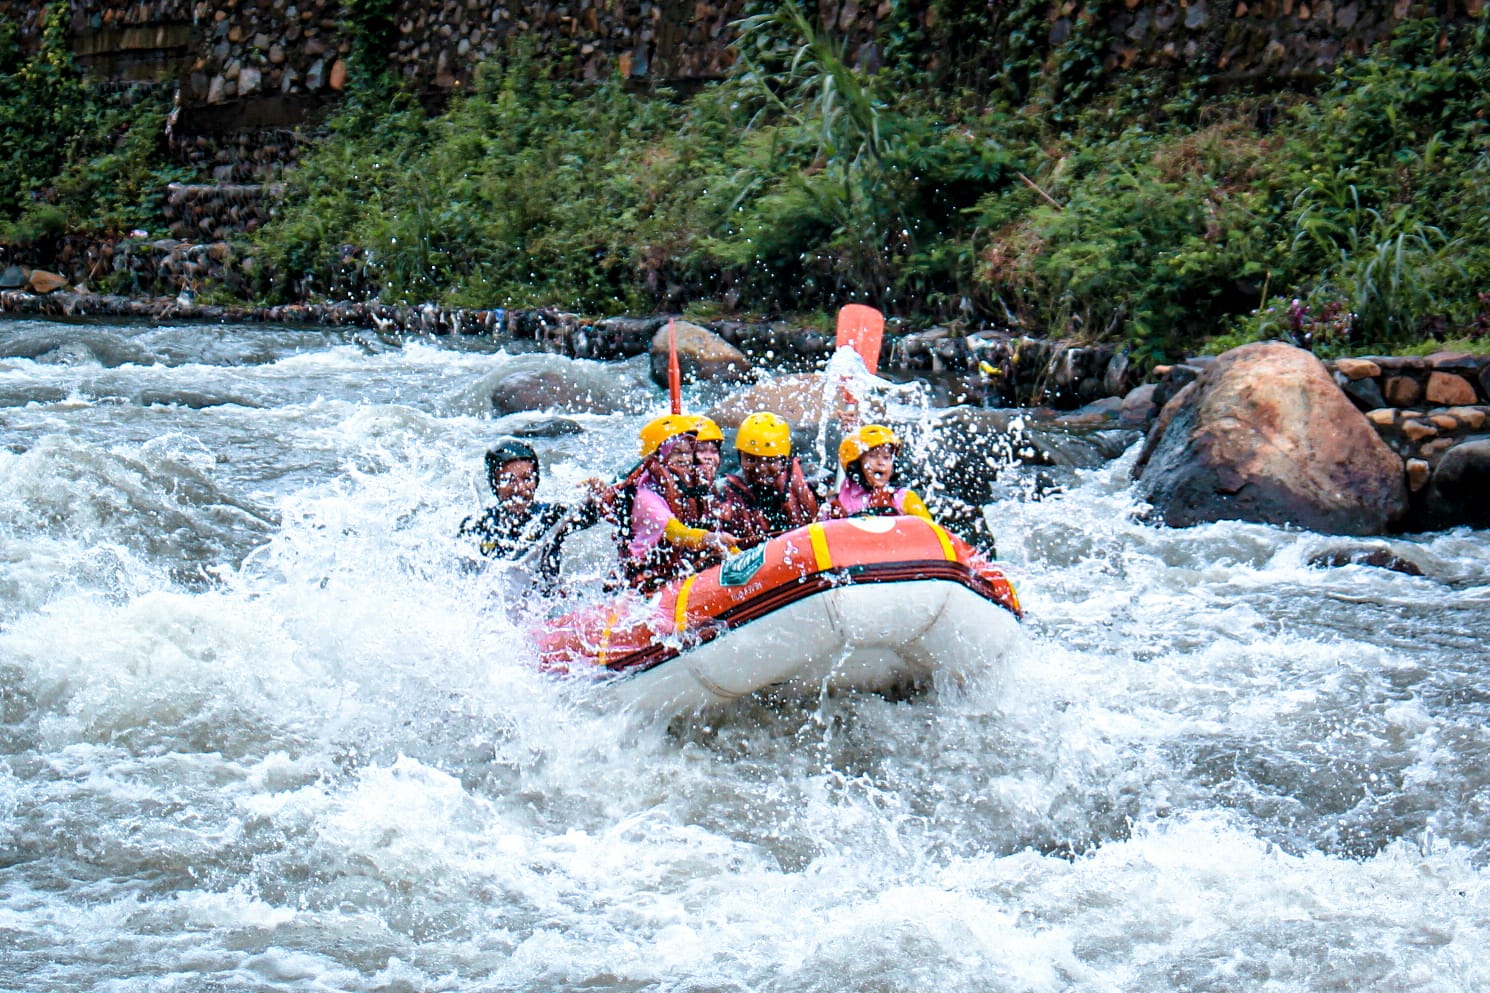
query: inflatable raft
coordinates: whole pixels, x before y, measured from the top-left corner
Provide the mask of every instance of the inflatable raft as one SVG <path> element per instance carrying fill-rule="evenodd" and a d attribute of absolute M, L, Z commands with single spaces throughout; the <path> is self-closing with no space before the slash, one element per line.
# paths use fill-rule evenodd
<path fill-rule="evenodd" d="M 925 681 L 941 670 L 964 674 L 995 663 L 1017 637 L 1021 610 L 1013 587 L 1001 571 L 955 535 L 919 517 L 899 516 L 854 518 L 817 523 L 785 533 L 702 572 L 671 583 L 652 597 L 630 594 L 550 620 L 537 636 L 543 666 L 551 671 L 603 679 L 624 705 L 655 711 L 698 709 L 786 683 L 810 692 L 850 689 L 876 690 Z"/>

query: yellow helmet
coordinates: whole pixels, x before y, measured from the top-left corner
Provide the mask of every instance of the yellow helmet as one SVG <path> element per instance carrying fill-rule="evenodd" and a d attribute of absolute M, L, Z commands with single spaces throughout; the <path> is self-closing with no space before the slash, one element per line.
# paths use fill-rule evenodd
<path fill-rule="evenodd" d="M 858 460 L 867 451 L 885 445 L 893 445 L 898 449 L 901 443 L 899 438 L 890 428 L 876 424 L 868 424 L 858 428 L 841 441 L 838 451 L 839 464 L 845 469 Z"/>
<path fill-rule="evenodd" d="M 768 412 L 757 412 L 746 417 L 739 427 L 734 447 L 741 453 L 764 457 L 785 457 L 791 454 L 790 426 L 783 418 Z"/>
<path fill-rule="evenodd" d="M 697 429 L 697 420 L 694 416 L 681 414 L 667 414 L 654 419 L 642 427 L 639 434 L 641 456 L 645 457 L 652 454 L 665 442 L 680 435 L 694 433 Z"/>
<path fill-rule="evenodd" d="M 710 418 L 699 416 L 695 418 L 697 442 L 723 442 L 724 436 L 718 424 Z"/>

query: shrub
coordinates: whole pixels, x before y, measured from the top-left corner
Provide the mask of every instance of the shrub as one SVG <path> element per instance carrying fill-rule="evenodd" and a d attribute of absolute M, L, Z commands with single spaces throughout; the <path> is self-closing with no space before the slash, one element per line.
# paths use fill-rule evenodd
<path fill-rule="evenodd" d="M 139 227 L 160 227 L 161 189 L 176 173 L 167 165 L 162 134 L 169 97 L 160 91 L 143 90 L 132 97 L 109 97 L 87 83 L 72 58 L 66 39 L 68 4 L 52 4 L 39 48 L 29 59 L 22 58 L 13 22 L 0 23 L 0 126 L 7 138 L 0 146 L 0 242 L 31 243 L 65 232 L 116 233 Z"/>

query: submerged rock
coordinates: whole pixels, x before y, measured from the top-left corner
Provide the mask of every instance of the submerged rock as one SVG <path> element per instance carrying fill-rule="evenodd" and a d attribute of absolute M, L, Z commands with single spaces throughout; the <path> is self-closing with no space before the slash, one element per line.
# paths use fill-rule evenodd
<path fill-rule="evenodd" d="M 819 372 L 778 376 L 731 395 L 708 411 L 708 415 L 726 429 L 737 428 L 746 417 L 758 411 L 769 411 L 783 418 L 796 429 L 812 428 L 836 415 L 841 408 L 843 402 L 829 387 L 826 376 Z"/>
<path fill-rule="evenodd" d="M 634 391 L 635 384 L 617 375 L 615 368 L 596 363 L 543 354 L 518 357 L 496 377 L 492 385 L 490 397 L 493 410 L 499 415 L 528 411 L 550 410 L 571 413 L 611 413 L 634 410 L 638 406 Z"/>
<path fill-rule="evenodd" d="M 1413 561 L 1397 554 L 1385 545 L 1356 546 L 1331 549 L 1311 556 L 1307 564 L 1316 568 L 1334 568 L 1352 565 L 1368 566 L 1415 576 L 1423 575 L 1422 569 Z"/>
<path fill-rule="evenodd" d="M 1379 534 L 1391 531 L 1407 512 L 1407 493 L 1402 461 L 1383 441 L 1314 355 L 1283 343 L 1257 343 L 1227 351 L 1165 405 L 1133 470 L 1139 493 L 1167 524 L 1178 527 L 1219 520 L 1239 520 L 1296 526 L 1329 534 Z"/>
<path fill-rule="evenodd" d="M 1065 419 L 1029 410 L 981 408 L 963 406 L 946 409 L 929 422 L 930 431 L 918 435 L 927 450 L 911 453 L 913 459 L 925 462 L 927 478 L 935 478 L 938 490 L 971 505 L 984 505 L 1004 493 L 1000 475 L 1021 465 L 1047 468 L 1067 477 L 1075 475 L 1061 470 L 1092 469 L 1106 464 L 1132 446 L 1142 435 L 1135 430 L 1107 425 L 1099 426 L 1065 423 Z M 1047 485 L 1055 476 L 1045 475 Z"/>

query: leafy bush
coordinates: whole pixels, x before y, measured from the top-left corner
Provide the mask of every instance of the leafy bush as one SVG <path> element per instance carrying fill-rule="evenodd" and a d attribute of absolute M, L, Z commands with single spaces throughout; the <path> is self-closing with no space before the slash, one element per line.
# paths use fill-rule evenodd
<path fill-rule="evenodd" d="M 1256 182 L 1268 154 L 1265 142 L 1231 122 L 1192 132 L 1153 133 L 1140 126 L 1091 147 L 1073 148 L 1033 170 L 1040 181 L 985 197 L 979 205 L 985 227 L 993 233 L 980 255 L 986 293 L 1000 300 L 1018 323 L 1053 334 L 1098 339 L 1127 338 L 1138 361 L 1161 361 L 1189 341 L 1210 333 L 1239 298 L 1246 298 L 1248 282 L 1263 275 L 1255 258 L 1265 234 Z"/>
<path fill-rule="evenodd" d="M 583 100 L 568 88 L 543 79 L 529 61 L 519 59 L 507 68 L 485 66 L 470 93 L 456 98 L 444 113 L 430 119 L 412 102 L 396 99 L 390 107 L 351 106 L 331 124 L 331 135 L 295 172 L 280 218 L 263 229 L 259 242 L 273 268 L 286 278 L 279 293 L 370 296 L 413 302 L 436 300 L 485 306 L 555 304 L 606 312 L 625 308 L 632 300 L 635 252 L 621 224 L 635 219 L 647 196 L 641 178 L 624 168 L 667 128 L 673 111 L 667 103 L 630 96 L 612 82 Z"/>
<path fill-rule="evenodd" d="M 1268 261 L 1271 280 L 1280 298 L 1236 322 L 1245 333 L 1267 334 L 1281 328 L 1296 340 L 1327 351 L 1404 346 L 1419 338 L 1473 332 L 1482 310 L 1478 295 L 1490 277 L 1490 162 L 1485 150 L 1486 125 L 1483 109 L 1490 94 L 1490 36 L 1484 20 L 1446 31 L 1437 21 L 1408 22 L 1381 51 L 1340 65 L 1332 85 L 1315 101 L 1300 104 L 1285 127 L 1287 142 L 1275 159 L 1280 192 L 1292 192 L 1278 213 L 1276 243 Z"/>
<path fill-rule="evenodd" d="M 1243 341 L 1277 335 L 1322 350 L 1399 345 L 1427 334 L 1453 333 L 1478 319 L 1478 292 L 1490 275 L 1484 107 L 1489 79 L 1483 20 L 1441 40 L 1442 24 L 1407 23 L 1383 50 L 1340 65 L 1334 83 L 1316 99 L 1297 101 L 1274 132 L 1257 127 L 1259 99 L 1246 97 L 1205 107 L 1186 96 L 1163 106 L 1163 114 L 1134 122 L 1112 137 L 1105 133 L 1114 114 L 1088 114 L 1077 132 L 1045 137 L 1030 172 L 1049 199 L 1020 188 L 989 192 L 980 203 L 984 228 L 995 233 L 979 253 L 985 297 L 1002 302 L 1021 324 L 1050 333 L 1126 339 L 1139 362 L 1176 358 L 1211 337 Z"/>
<path fill-rule="evenodd" d="M 175 175 L 166 162 L 162 138 L 168 99 L 163 93 L 140 91 L 132 104 L 122 97 L 111 97 L 89 85 L 72 59 L 66 38 L 68 4 L 54 4 L 48 14 L 39 50 L 28 59 L 21 56 L 14 23 L 0 23 L 0 127 L 7 139 L 0 147 L 0 241 L 26 244 L 66 232 L 115 233 L 137 227 L 159 227 L 163 185 Z"/>
<path fill-rule="evenodd" d="M 739 66 L 729 91 L 752 112 L 743 155 L 728 156 L 739 167 L 727 186 L 732 194 L 715 217 L 715 235 L 703 245 L 702 259 L 729 271 L 754 299 L 766 305 L 826 304 L 857 297 L 899 311 L 945 312 L 971 290 L 965 236 L 974 223 L 964 213 L 982 190 L 1011 176 L 1008 157 L 987 129 L 946 123 L 924 102 L 894 98 L 889 77 L 871 76 L 849 67 L 842 43 L 817 26 L 795 2 L 785 2 L 740 21 Z"/>
<path fill-rule="evenodd" d="M 855 67 L 843 44 L 796 3 L 757 3 L 739 27 L 739 58 L 731 78 L 686 97 L 631 91 L 618 79 L 590 88 L 555 83 L 519 51 L 481 70 L 476 85 L 434 117 L 392 92 L 342 110 L 327 139 L 293 176 L 289 201 L 259 239 L 281 296 L 361 296 L 493 306 L 557 305 L 597 313 L 657 308 L 824 312 L 855 298 L 916 318 L 1003 322 L 1030 332 L 1125 342 L 1138 365 L 1175 358 L 1206 343 L 1280 335 L 1321 350 L 1473 336 L 1486 319 L 1480 295 L 1490 280 L 1490 162 L 1483 113 L 1490 81 L 1485 24 L 1407 23 L 1381 50 L 1343 64 L 1319 94 L 1215 96 L 1153 76 L 1099 71 L 1104 39 L 1089 25 L 1049 52 L 1034 41 L 1049 5 L 1028 0 L 998 8 L 995 25 L 976 24 L 984 8 L 937 0 L 941 37 L 907 6 L 890 4 L 876 72 Z M 965 51 L 967 46 L 998 46 L 1006 60 L 985 72 L 940 66 L 927 50 Z M 354 4 L 373 37 L 386 3 Z"/>

